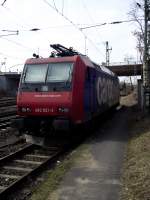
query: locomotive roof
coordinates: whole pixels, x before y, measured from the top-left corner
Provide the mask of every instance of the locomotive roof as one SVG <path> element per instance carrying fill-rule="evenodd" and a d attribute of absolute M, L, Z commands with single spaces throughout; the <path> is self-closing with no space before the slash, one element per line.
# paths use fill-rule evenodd
<path fill-rule="evenodd" d="M 42 64 L 46 63 L 45 64 L 47 63 L 54 62 L 54 63 L 59 62 L 75 62 L 78 56 L 79 58 L 79 55 L 74 55 L 76 56 L 61 57 L 56 57 L 42 58 L 31 58 L 26 60 L 25 64 Z"/>
<path fill-rule="evenodd" d="M 106 67 L 104 66 L 98 66 L 98 69 L 99 68 L 104 72 L 113 76 L 115 76 L 115 74 L 110 70 Z M 94 65 L 97 65 L 97 64 L 94 63 Z M 97 67 L 97 66 L 96 66 L 96 67 Z"/>
<path fill-rule="evenodd" d="M 90 67 L 93 67 L 100 71 L 104 71 L 102 72 L 112 75 L 110 76 L 115 76 L 115 75 L 111 70 L 104 66 L 101 66 L 90 60 L 91 59 L 86 56 L 81 56 L 85 63 L 86 64 Z"/>

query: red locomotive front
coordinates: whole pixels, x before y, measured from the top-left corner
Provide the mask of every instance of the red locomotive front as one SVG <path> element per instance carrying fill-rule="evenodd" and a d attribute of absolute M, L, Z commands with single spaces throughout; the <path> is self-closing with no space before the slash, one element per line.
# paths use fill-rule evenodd
<path fill-rule="evenodd" d="M 119 82 L 117 76 L 112 72 L 106 68 L 98 65 L 91 61 L 88 57 L 70 49 L 66 48 L 58 44 L 53 46 L 58 52 L 53 58 L 53 53 L 50 58 L 33 58 L 27 60 L 21 77 L 17 99 L 17 103 L 18 115 L 21 116 L 16 122 L 17 126 L 21 133 L 34 136 L 43 137 L 43 138 L 53 133 L 52 129 L 59 130 L 67 130 L 79 124 L 84 124 L 86 123 L 107 111 L 116 107 L 119 103 Z"/>
<path fill-rule="evenodd" d="M 82 103 L 83 95 L 83 88 L 78 86 L 84 81 L 84 71 L 85 69 L 82 62 L 80 60 L 79 56 L 71 56 L 73 57 L 46 58 L 48 59 L 38 58 L 30 59 L 26 61 L 24 69 L 22 75 L 20 83 L 19 88 L 17 99 L 17 105 L 18 115 L 22 116 L 21 121 L 21 129 L 29 133 L 34 134 L 34 132 L 41 134 L 47 131 L 52 127 L 56 129 L 68 129 L 71 124 L 82 122 L 83 118 L 83 101 Z M 80 69 L 80 75 L 76 76 L 79 72 Z"/>

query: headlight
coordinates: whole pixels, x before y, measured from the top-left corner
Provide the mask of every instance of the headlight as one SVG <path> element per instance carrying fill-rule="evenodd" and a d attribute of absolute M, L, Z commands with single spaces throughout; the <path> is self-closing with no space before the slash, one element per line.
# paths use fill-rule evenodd
<path fill-rule="evenodd" d="M 26 108 L 22 107 L 21 110 L 21 112 L 26 112 Z"/>
<path fill-rule="evenodd" d="M 58 108 L 58 111 L 64 113 L 68 113 L 69 112 L 69 108 L 60 108 L 62 107 Z"/>
<path fill-rule="evenodd" d="M 27 112 L 31 112 L 31 110 L 28 106 L 26 109 Z"/>
<path fill-rule="evenodd" d="M 31 112 L 31 109 L 28 107 L 21 107 L 20 110 L 22 112 Z"/>

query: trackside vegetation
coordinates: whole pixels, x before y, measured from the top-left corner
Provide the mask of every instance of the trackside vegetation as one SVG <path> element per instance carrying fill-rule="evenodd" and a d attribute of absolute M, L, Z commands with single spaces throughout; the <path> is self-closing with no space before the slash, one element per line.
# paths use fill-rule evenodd
<path fill-rule="evenodd" d="M 141 114 L 136 111 L 132 111 L 132 114 L 130 118 L 129 125 L 129 140 L 127 148 L 127 152 L 125 157 L 124 164 L 122 182 L 123 185 L 122 189 L 121 200 L 146 200 L 150 199 L 150 116 L 144 117 L 139 117 L 140 115 Z"/>

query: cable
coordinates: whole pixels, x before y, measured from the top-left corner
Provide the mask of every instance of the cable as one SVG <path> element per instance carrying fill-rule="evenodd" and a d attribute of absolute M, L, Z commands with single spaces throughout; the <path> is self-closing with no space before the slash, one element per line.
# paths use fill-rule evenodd
<path fill-rule="evenodd" d="M 64 11 L 64 0 L 62 0 L 62 14 Z"/>
<path fill-rule="evenodd" d="M 85 30 L 83 29 L 94 28 L 100 26 L 111 24 L 118 24 L 128 22 L 132 22 L 137 20 L 134 19 L 132 20 L 127 20 L 119 21 L 115 21 L 107 23 L 105 21 L 105 23 L 93 25 L 80 28 L 80 29 Z M 143 19 L 138 19 L 141 20 L 145 20 Z"/>
<path fill-rule="evenodd" d="M 18 17 L 10 8 L 2 6 L 2 8 L 12 15 L 15 19 L 18 19 L 16 20 L 20 23 L 15 23 L 17 26 L 20 25 L 24 28 L 24 25 L 25 25 L 27 27 L 31 27 L 31 25 L 27 24 L 26 23 L 23 19 L 23 17 L 21 20 L 21 16 Z M 24 24 L 23 26 L 23 22 Z"/>
<path fill-rule="evenodd" d="M 84 7 L 87 12 L 88 15 L 90 20 L 91 20 L 92 23 L 95 23 L 92 16 L 91 15 L 86 5 L 84 0 L 82 0 L 83 7 Z M 100 35 L 101 35 L 97 29 L 96 30 L 98 38 Z"/>
<path fill-rule="evenodd" d="M 80 28 L 71 20 L 57 9 L 56 10 L 54 6 L 53 6 L 48 2 L 46 1 L 48 0 L 43 0 L 44 4 L 45 3 L 54 10 L 66 20 L 69 22 L 77 29 L 83 34 L 85 38 L 89 40 L 94 47 L 104 56 L 104 55 L 100 50 L 94 43 L 91 39 L 87 37 L 87 35 L 83 32 L 81 28 Z"/>
<path fill-rule="evenodd" d="M 0 5 L 3 6 L 4 6 L 4 5 L 6 1 L 7 0 L 4 0 L 2 4 Z"/>
<path fill-rule="evenodd" d="M 15 44 L 18 46 L 23 47 L 21 48 L 29 49 L 27 50 L 34 52 L 32 51 L 34 50 L 29 47 L 22 45 L 22 44 L 12 40 L 5 38 L 0 38 L 1 39 L 3 39 Z"/>
<path fill-rule="evenodd" d="M 5 54 L 1 52 L 0 51 L 0 55 L 1 55 L 15 59 L 22 60 L 24 58 L 21 58 L 13 56 L 6 54 Z"/>
<path fill-rule="evenodd" d="M 55 3 L 55 0 L 53 0 L 53 3 L 56 10 L 58 10 Z"/>
<path fill-rule="evenodd" d="M 4 29 L 0 30 L 0 31 L 11 32 L 16 32 L 20 33 L 22 31 L 29 31 L 33 32 L 36 31 L 40 31 L 48 29 L 59 28 L 65 28 L 72 27 L 72 25 L 59 25 L 61 26 L 56 26 L 42 27 L 27 29 L 14 30 Z M 135 20 L 126 20 L 122 21 L 118 21 L 106 23 L 107 22 L 99 24 L 93 24 L 95 25 L 91 24 L 90 25 L 86 24 L 77 24 L 75 25 L 79 28 L 78 29 L 82 30 L 90 28 L 94 28 L 94 27 L 106 25 L 111 24 L 117 24 L 127 22 L 137 21 Z M 89 26 L 81 27 L 84 25 L 88 25 Z M 145 20 L 143 19 L 138 19 L 141 20 Z"/>

